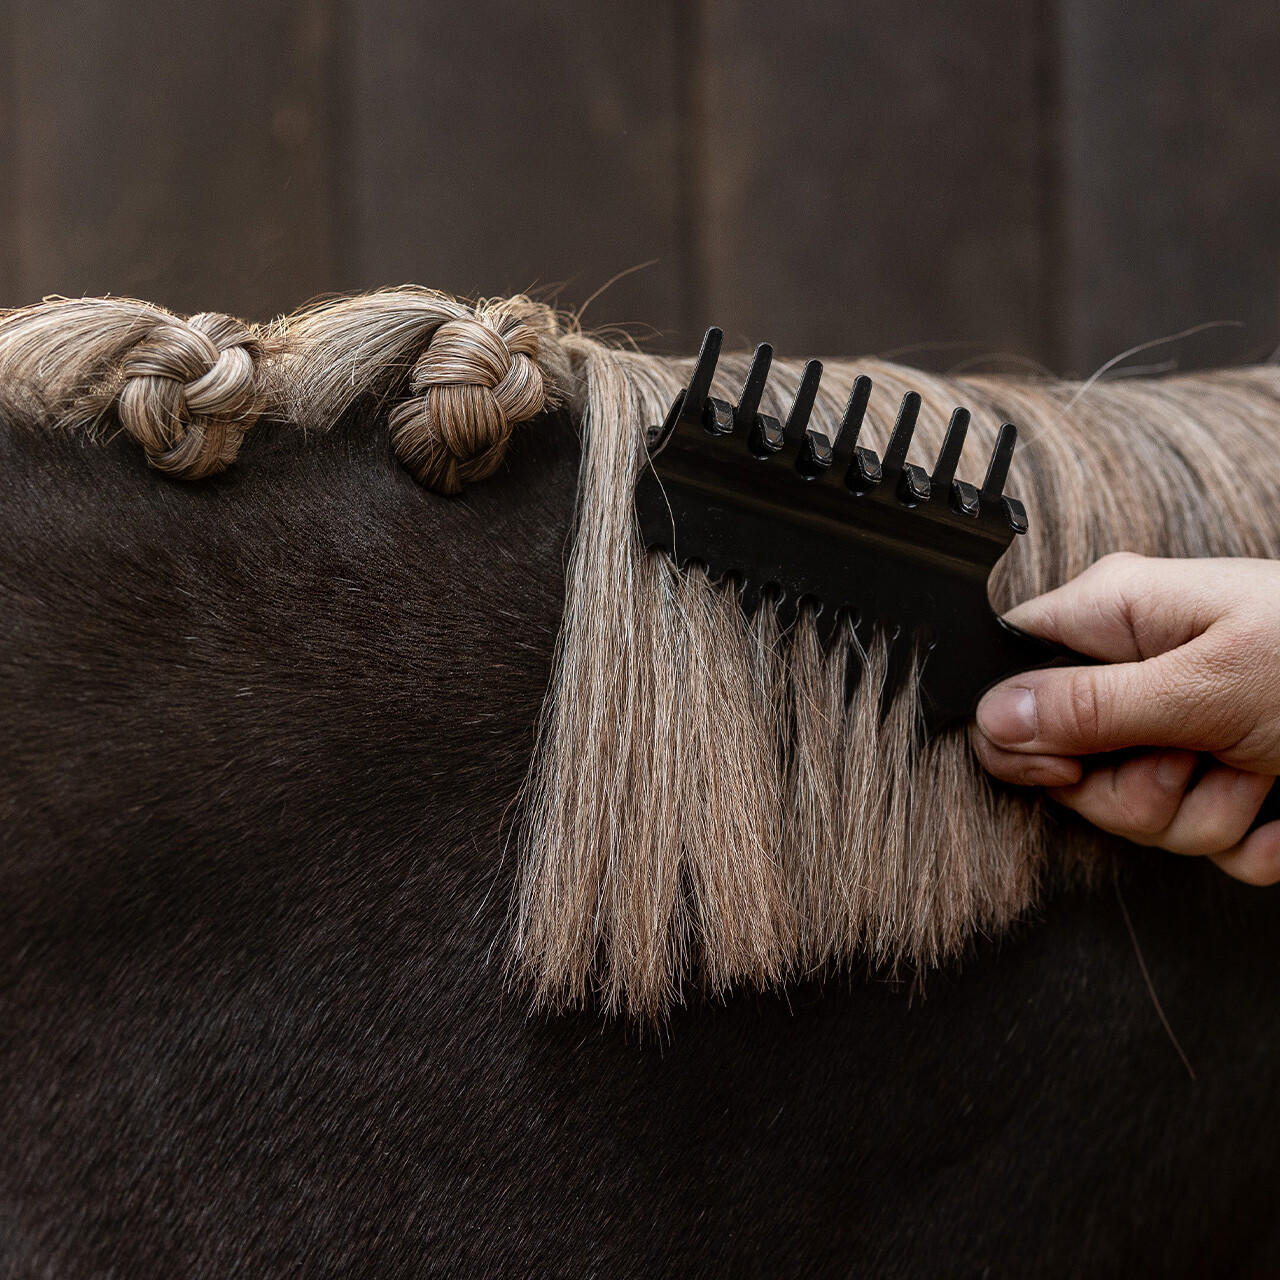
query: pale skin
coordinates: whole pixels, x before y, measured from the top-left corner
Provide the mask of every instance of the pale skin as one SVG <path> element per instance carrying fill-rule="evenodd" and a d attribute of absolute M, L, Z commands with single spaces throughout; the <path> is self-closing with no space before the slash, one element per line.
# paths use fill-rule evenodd
<path fill-rule="evenodd" d="M 1102 665 L 1026 672 L 991 689 L 980 702 L 972 740 L 984 768 L 1009 783 L 1039 787 L 1095 825 L 1140 844 L 1211 859 L 1229 875 L 1258 886 L 1280 882 L 1280 820 L 1249 830 L 1280 769 L 1280 561 L 1245 559 L 1154 559 L 1123 553 L 1105 557 L 1076 579 L 1009 612 L 1009 622 L 1102 660 Z M 1086 757 L 1126 750 L 1122 762 L 1097 764 Z"/>

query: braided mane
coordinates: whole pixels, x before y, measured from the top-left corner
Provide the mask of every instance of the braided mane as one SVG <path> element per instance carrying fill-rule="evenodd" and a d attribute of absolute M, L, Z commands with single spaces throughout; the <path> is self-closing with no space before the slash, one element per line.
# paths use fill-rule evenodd
<path fill-rule="evenodd" d="M 644 553 L 635 536 L 632 493 L 648 426 L 660 421 L 686 376 L 689 362 L 607 347 L 527 297 L 467 304 L 429 289 L 402 288 L 322 301 L 261 327 L 210 313 L 184 318 L 145 303 L 121 299 L 57 299 L 0 316 L 0 410 L 55 430 L 120 431 L 140 445 L 150 466 L 193 480 L 233 465 L 242 440 L 264 414 L 319 432 L 359 404 L 386 425 L 398 459 L 429 489 L 453 495 L 498 469 L 514 430 L 555 406 L 569 410 L 585 442 L 563 618 L 536 751 L 520 804 L 518 876 L 510 922 L 512 971 L 540 1005 L 556 1008 L 596 1001 L 607 1009 L 660 1018 L 692 983 L 716 993 L 859 964 L 930 966 L 958 953 L 976 933 L 1000 931 L 1035 903 L 1053 865 L 1098 866 L 1105 839 L 1026 795 L 996 788 L 977 767 L 962 728 L 927 742 L 918 737 L 917 684 L 908 678 L 882 718 L 879 693 L 890 659 L 885 635 L 861 649 L 850 630 L 825 651 L 807 617 L 784 636 L 766 609 L 748 620 L 728 587 Z M 1073 385 L 1029 377 L 936 377 L 881 361 L 829 362 L 811 421 L 834 438 L 854 373 L 870 372 L 879 388 L 865 427 L 872 444 L 888 437 L 886 409 L 911 388 L 923 396 L 917 446 L 933 456 L 952 406 L 972 407 L 974 449 L 990 449 L 997 424 L 1008 418 L 1025 431 L 1013 484 L 1030 511 L 1031 530 L 999 565 L 991 587 L 997 609 L 1057 585 L 1112 549 L 1156 555 L 1280 555 L 1272 460 L 1280 432 L 1280 368 L 1273 366 L 1163 379 Z M 776 360 L 763 408 L 779 415 L 801 379 L 800 362 Z M 735 395 L 748 361 L 730 355 L 719 364 L 717 394 Z M 863 668 L 852 702 L 843 696 L 848 663 Z"/>
<path fill-rule="evenodd" d="M 150 465 L 175 476 L 197 480 L 233 465 L 244 437 L 264 413 L 322 430 L 365 396 L 389 408 L 395 453 L 426 487 L 451 495 L 492 473 L 502 460 L 513 429 L 570 398 L 572 335 L 549 308 L 525 298 L 467 304 L 433 290 L 405 287 L 324 301 L 262 326 L 213 312 L 184 317 L 150 303 L 120 298 L 53 299 L 0 315 L 0 397 L 22 419 L 53 427 L 108 432 L 118 428 L 141 446 Z"/>

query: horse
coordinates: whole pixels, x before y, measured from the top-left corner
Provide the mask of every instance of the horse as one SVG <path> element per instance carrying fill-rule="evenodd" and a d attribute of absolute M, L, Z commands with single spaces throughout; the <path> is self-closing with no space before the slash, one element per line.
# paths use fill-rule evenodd
<path fill-rule="evenodd" d="M 582 420 L 571 405 L 548 406 L 511 439 L 495 472 L 453 498 L 427 490 L 400 464 L 384 405 L 360 400 L 320 433 L 278 414 L 246 433 L 235 466 L 191 483 L 150 468 L 132 438 L 38 429 L 10 405 L 0 432 L 0 1026 L 0 1272 L 6 1276 L 445 1275 L 878 1275 L 1273 1274 L 1280 1265 L 1280 1222 L 1272 1203 L 1280 1104 L 1273 1073 L 1280 1047 L 1280 899 L 1228 880 L 1202 863 L 1130 847 L 1101 887 L 1052 873 L 1039 901 L 999 934 L 975 935 L 920 980 L 885 964 L 831 966 L 764 987 L 688 988 L 659 1024 L 594 1007 L 530 1008 L 503 953 L 521 870 L 512 833 L 556 659 L 579 486 Z"/>

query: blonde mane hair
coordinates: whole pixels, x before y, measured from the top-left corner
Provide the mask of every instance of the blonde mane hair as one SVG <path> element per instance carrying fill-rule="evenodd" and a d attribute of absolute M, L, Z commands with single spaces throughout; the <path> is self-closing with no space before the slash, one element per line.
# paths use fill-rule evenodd
<path fill-rule="evenodd" d="M 556 660 L 516 830 L 520 864 L 511 920 L 511 971 L 542 1008 L 597 1002 L 606 1010 L 658 1017 L 693 986 L 715 993 L 853 965 L 930 966 L 959 951 L 975 933 L 998 931 L 1033 905 L 1050 857 L 1094 864 L 1102 838 L 1048 810 L 1035 796 L 996 787 L 976 766 L 963 729 L 929 740 L 920 736 L 916 682 L 909 671 L 882 721 L 879 708 L 890 643 L 878 635 L 863 649 L 848 630 L 825 652 L 808 617 L 783 636 L 769 610 L 745 618 L 731 589 L 641 548 L 630 502 L 649 427 L 661 421 L 692 362 L 609 347 L 527 297 L 468 304 L 427 289 L 403 288 L 323 301 L 265 326 L 207 313 L 186 319 L 145 303 L 119 299 L 56 299 L 0 316 L 0 405 L 11 418 L 58 429 L 120 430 L 140 444 L 152 466 L 194 480 L 232 464 L 244 435 L 263 414 L 322 431 L 358 404 L 385 418 L 397 456 L 426 487 L 452 495 L 500 467 L 512 430 L 561 407 L 578 421 L 584 444 L 576 528 Z M 853 376 L 866 372 L 876 383 L 864 433 L 882 449 L 900 396 L 912 388 L 924 398 L 915 447 L 921 460 L 935 456 L 950 409 L 963 404 L 974 413 L 967 458 L 989 453 L 1000 421 L 1017 422 L 1023 441 L 1008 488 L 1027 504 L 1031 528 L 998 565 L 991 592 L 997 610 L 1063 582 L 1112 549 L 1178 556 L 1280 555 L 1274 456 L 1280 437 L 1280 366 L 1079 386 L 1026 376 L 939 377 L 878 360 L 828 361 L 812 424 L 833 436 Z M 763 410 L 779 415 L 799 382 L 800 361 L 775 360 Z M 734 398 L 746 369 L 746 357 L 722 358 L 715 393 Z M 847 663 L 863 670 L 851 701 L 844 699 Z"/>

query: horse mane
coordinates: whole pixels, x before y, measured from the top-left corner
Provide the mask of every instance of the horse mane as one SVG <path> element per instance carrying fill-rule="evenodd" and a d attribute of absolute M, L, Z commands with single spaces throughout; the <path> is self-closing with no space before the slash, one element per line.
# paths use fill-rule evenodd
<path fill-rule="evenodd" d="M 747 620 L 728 589 L 643 551 L 634 535 L 631 496 L 648 426 L 662 419 L 690 361 L 611 347 L 527 297 L 468 304 L 427 289 L 401 288 L 321 301 L 263 326 L 208 312 L 188 318 L 131 299 L 57 299 L 0 315 L 0 409 L 29 428 L 128 435 L 156 469 L 196 481 L 232 466 L 247 435 L 264 418 L 322 433 L 358 405 L 387 424 L 395 455 L 426 488 L 454 496 L 499 470 L 516 427 L 533 432 L 555 411 L 573 418 L 584 445 L 564 613 L 537 742 L 514 827 L 520 867 L 509 920 L 509 972 L 539 1006 L 556 1009 L 595 1002 L 607 1011 L 659 1018 L 694 985 L 715 993 L 856 965 L 926 968 L 958 953 L 975 933 L 1000 931 L 1036 903 L 1051 868 L 1066 864 L 1086 875 L 1105 865 L 1108 840 L 1029 795 L 997 786 L 977 768 L 963 729 L 926 742 L 919 736 L 916 681 L 905 680 L 882 721 L 878 705 L 890 658 L 886 636 L 861 649 L 850 632 L 825 653 L 808 618 L 784 637 L 767 611 Z M 865 431 L 881 447 L 891 426 L 889 410 L 908 388 L 923 395 L 917 447 L 934 453 L 952 406 L 973 410 L 972 456 L 989 449 L 1000 421 L 1016 421 L 1024 436 L 1011 487 L 1027 505 L 1032 529 L 1001 562 L 991 588 L 998 610 L 1065 581 L 1111 550 L 1167 555 L 1280 555 L 1273 455 L 1280 436 L 1280 367 L 1079 385 L 1026 376 L 935 376 L 881 360 L 829 361 L 812 421 L 832 433 L 854 373 L 869 373 L 877 385 Z M 776 360 L 763 408 L 777 414 L 800 380 L 800 361 Z M 747 358 L 722 358 L 717 393 L 733 395 Z M 843 698 L 847 662 L 864 668 L 852 701 Z"/>

